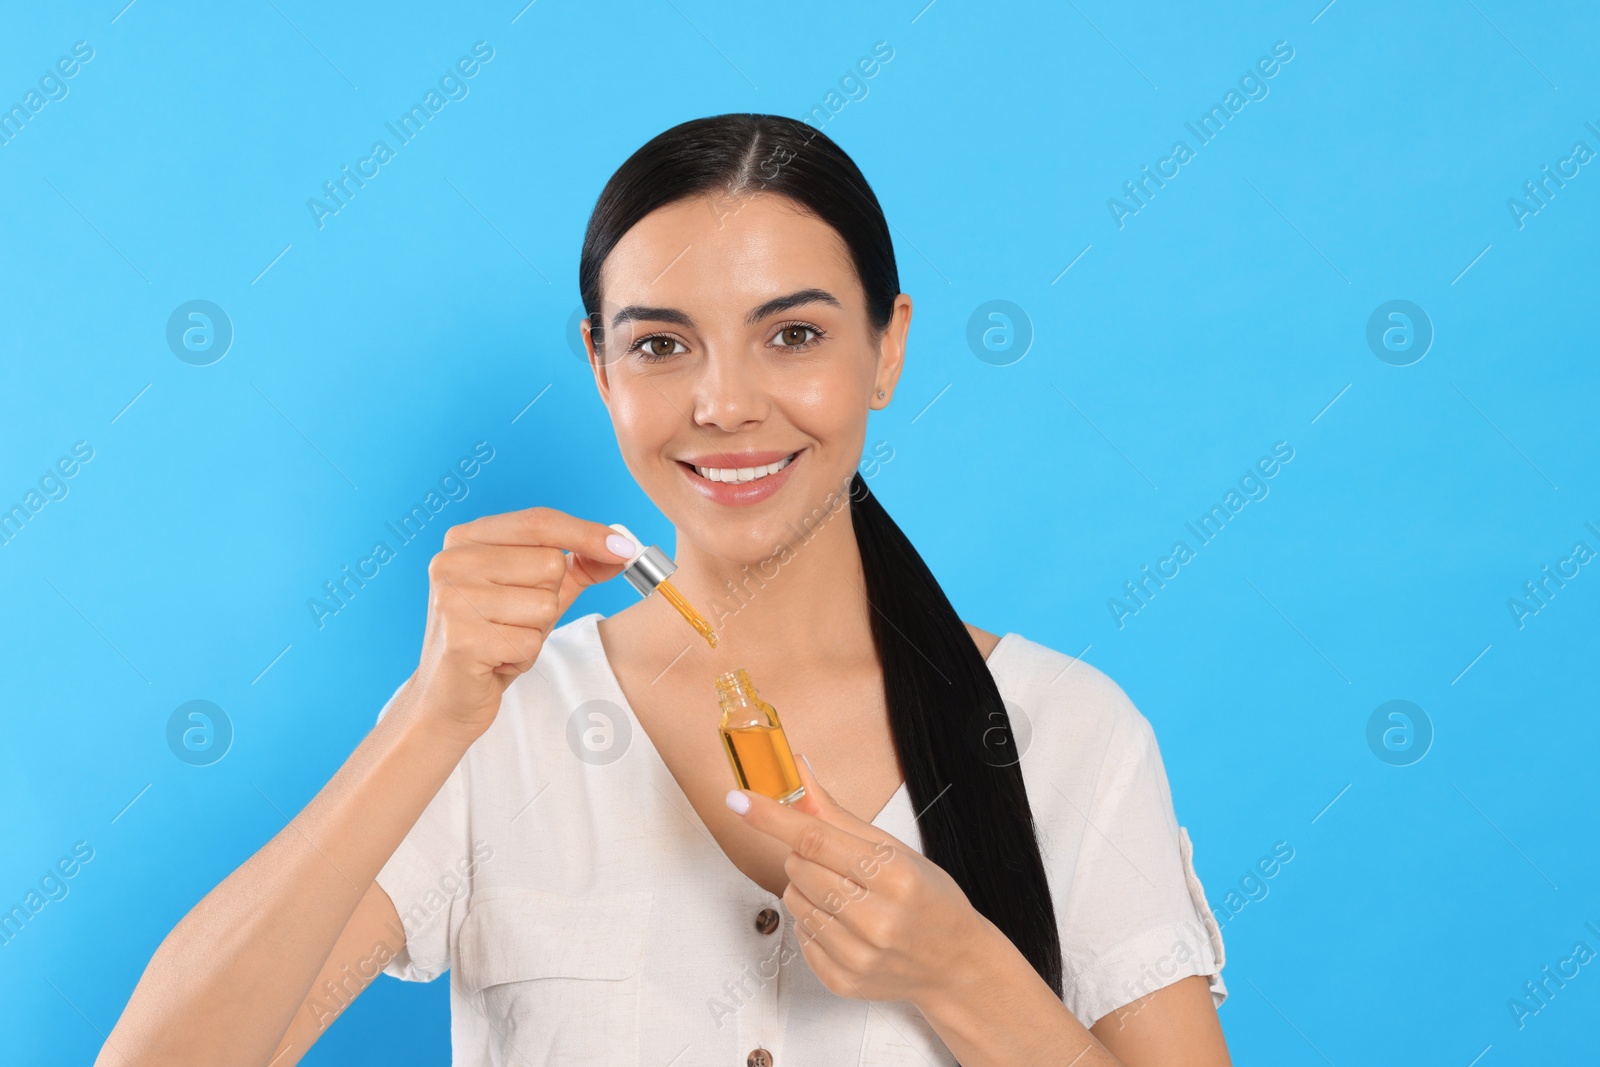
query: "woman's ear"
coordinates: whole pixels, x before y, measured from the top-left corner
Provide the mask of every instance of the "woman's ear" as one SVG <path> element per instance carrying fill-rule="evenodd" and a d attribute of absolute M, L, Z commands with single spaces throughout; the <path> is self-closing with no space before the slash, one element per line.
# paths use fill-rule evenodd
<path fill-rule="evenodd" d="M 901 293 L 896 298 L 892 307 L 890 321 L 879 340 L 879 357 L 870 405 L 874 409 L 885 408 L 892 399 L 894 390 L 903 369 L 909 328 L 912 315 L 912 301 L 908 294 Z"/>
<path fill-rule="evenodd" d="M 596 324 L 596 319 L 602 318 L 601 313 L 592 313 L 585 316 L 580 323 L 580 330 L 588 360 L 596 381 L 597 388 L 603 403 L 609 408 L 609 372 L 604 356 L 603 348 L 605 331 L 602 326 Z M 596 344 L 597 337 L 600 343 Z"/>

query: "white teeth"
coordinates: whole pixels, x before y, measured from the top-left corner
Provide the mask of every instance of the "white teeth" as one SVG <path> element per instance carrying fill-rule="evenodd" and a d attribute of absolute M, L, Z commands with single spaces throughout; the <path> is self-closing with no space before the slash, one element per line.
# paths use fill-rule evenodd
<path fill-rule="evenodd" d="M 760 479 L 775 473 L 789 464 L 794 457 L 790 456 L 765 466 L 736 468 L 722 468 L 694 467 L 697 473 L 708 480 L 731 483 L 744 483 Z"/>

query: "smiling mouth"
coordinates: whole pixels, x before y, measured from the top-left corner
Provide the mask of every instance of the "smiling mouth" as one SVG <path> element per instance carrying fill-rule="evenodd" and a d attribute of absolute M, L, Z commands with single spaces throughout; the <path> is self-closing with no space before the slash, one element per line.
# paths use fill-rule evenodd
<path fill-rule="evenodd" d="M 752 467 L 726 468 L 706 467 L 684 464 L 701 477 L 709 481 L 733 484 L 744 484 L 761 480 L 782 470 L 792 462 L 800 453 L 796 452 L 780 460 L 764 465 Z"/>

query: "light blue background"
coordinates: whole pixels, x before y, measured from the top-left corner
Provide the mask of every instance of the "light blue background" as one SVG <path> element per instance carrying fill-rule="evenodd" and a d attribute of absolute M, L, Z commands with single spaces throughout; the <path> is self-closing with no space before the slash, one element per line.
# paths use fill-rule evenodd
<path fill-rule="evenodd" d="M 1226 926 L 1226 1034 L 1238 1063 L 1557 1063 L 1592 1057 L 1600 964 L 1587 965 L 1519 1030 L 1507 1001 L 1600 928 L 1595 654 L 1600 565 L 1588 565 L 1519 630 L 1506 602 L 1580 540 L 1600 551 L 1595 310 L 1600 164 L 1590 163 L 1520 229 L 1506 203 L 1579 140 L 1600 151 L 1596 10 L 1580 2 L 1113 4 L 838 3 L 809 7 L 660 0 L 617 10 L 559 0 L 442 6 L 114 1 L 12 7 L 0 38 L 0 104 L 14 103 L 79 39 L 95 56 L 0 152 L 1 505 L 10 507 L 79 439 L 95 456 L 0 554 L 5 613 L 0 904 L 8 908 L 81 839 L 96 855 L 0 954 L 0 1061 L 89 1062 L 165 932 L 311 798 L 361 738 L 420 650 L 428 562 L 449 523 L 541 503 L 666 539 L 669 529 L 626 475 L 587 371 L 567 346 L 582 229 L 604 179 L 640 143 L 679 120 L 740 109 L 804 116 L 878 40 L 895 55 L 825 127 L 864 168 L 893 223 L 904 288 L 917 300 L 909 365 L 896 402 L 868 430 L 895 453 L 871 483 L 970 621 L 1078 653 L 1120 682 L 1155 726 L 1200 875 L 1214 906 L 1281 840 L 1295 855 Z M 447 989 L 379 979 L 304 1063 L 442 1063 L 448 1051 Z M 481 439 L 496 451 L 470 488 L 319 631 L 305 604 Z M 1296 452 L 1255 501 L 1120 630 L 1106 605 L 1279 440 Z M 495 58 L 320 231 L 305 205 L 481 39 Z M 193 298 L 222 305 L 237 334 L 225 359 L 202 368 L 177 360 L 164 341 L 168 315 Z M 226 758 L 200 769 L 174 759 L 164 734 L 172 710 L 197 698 L 222 706 L 237 732 Z M 1392 298 L 1423 306 L 1437 334 L 1425 359 L 1402 368 L 1379 361 L 1364 340 L 1369 313 Z M 1437 735 L 1420 763 L 1390 767 L 1367 747 L 1367 717 L 1392 698 L 1423 707 Z M 997 368 L 967 348 L 968 316 L 992 298 L 1024 307 L 1035 337 L 1021 361 Z M 1185 130 L 1280 40 L 1295 54 L 1208 146 Z M 1181 137 L 1197 156 L 1120 230 L 1106 202 Z M 616 610 L 633 595 L 621 586 L 586 596 L 574 612 Z"/>

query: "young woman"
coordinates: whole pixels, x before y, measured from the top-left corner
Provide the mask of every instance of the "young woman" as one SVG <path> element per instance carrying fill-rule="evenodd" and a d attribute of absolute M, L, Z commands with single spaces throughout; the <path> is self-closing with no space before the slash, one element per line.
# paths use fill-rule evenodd
<path fill-rule="evenodd" d="M 578 268 L 590 364 L 628 470 L 676 529 L 677 588 L 714 618 L 721 642 L 709 648 L 655 595 L 607 619 L 593 614 L 555 625 L 583 589 L 618 575 L 635 546 L 606 526 L 539 507 L 454 526 L 429 568 L 431 589 L 421 661 L 342 769 L 287 827 L 200 902 L 161 944 L 100 1056 L 103 1063 L 291 1065 L 379 971 L 424 982 L 449 971 L 455 1064 L 890 1065 L 1216 1065 L 1230 1062 L 1218 1024 L 1223 945 L 1196 876 L 1149 723 L 1104 674 L 1014 633 L 997 636 L 962 622 L 916 551 L 857 475 L 869 412 L 889 405 L 905 361 L 912 303 L 900 289 L 888 226 L 867 181 L 837 145 L 804 123 L 763 115 L 726 115 L 675 126 L 628 158 L 599 196 Z M 744 666 L 802 754 L 803 798 L 790 806 L 730 786 L 711 679 Z"/>

